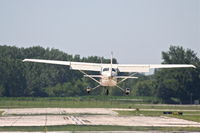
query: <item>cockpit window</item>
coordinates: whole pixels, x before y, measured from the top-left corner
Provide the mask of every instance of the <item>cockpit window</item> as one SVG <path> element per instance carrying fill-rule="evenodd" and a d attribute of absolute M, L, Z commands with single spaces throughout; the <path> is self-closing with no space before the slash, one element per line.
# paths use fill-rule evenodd
<path fill-rule="evenodd" d="M 109 68 L 104 68 L 103 71 L 109 71 Z"/>
<path fill-rule="evenodd" d="M 103 71 L 109 71 L 109 68 L 103 68 Z M 116 72 L 116 69 L 112 68 L 112 71 L 115 72 Z"/>

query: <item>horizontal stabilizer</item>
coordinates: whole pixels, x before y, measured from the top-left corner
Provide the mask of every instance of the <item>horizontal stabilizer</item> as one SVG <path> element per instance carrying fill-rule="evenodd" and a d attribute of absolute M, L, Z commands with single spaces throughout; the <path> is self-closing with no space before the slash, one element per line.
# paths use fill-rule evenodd
<path fill-rule="evenodd" d="M 130 78 L 131 79 L 137 79 L 139 77 L 127 76 L 116 76 L 116 78 L 122 78 L 126 79 Z"/>
<path fill-rule="evenodd" d="M 89 77 L 98 78 L 102 78 L 102 75 L 84 75 L 84 77 Z"/>

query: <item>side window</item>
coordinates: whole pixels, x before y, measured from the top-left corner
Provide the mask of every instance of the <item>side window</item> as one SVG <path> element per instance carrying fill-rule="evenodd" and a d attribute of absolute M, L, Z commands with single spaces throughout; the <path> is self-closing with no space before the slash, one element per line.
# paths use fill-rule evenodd
<path fill-rule="evenodd" d="M 109 71 L 109 68 L 103 68 L 103 71 Z"/>

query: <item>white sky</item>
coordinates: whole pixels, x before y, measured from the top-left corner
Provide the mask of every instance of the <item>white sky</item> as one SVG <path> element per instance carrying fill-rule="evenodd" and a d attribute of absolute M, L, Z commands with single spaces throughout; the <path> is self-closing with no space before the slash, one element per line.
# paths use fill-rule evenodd
<path fill-rule="evenodd" d="M 82 56 L 89 56 L 93 55 L 109 57 L 112 50 L 119 63 L 161 63 L 161 51 L 167 51 L 170 45 L 179 45 L 193 50 L 200 55 L 200 0 L 0 0 L 0 45 L 14 45 L 20 47 L 26 47 L 39 45 L 45 47 L 56 48 L 61 50 L 70 54 L 79 54 Z"/>

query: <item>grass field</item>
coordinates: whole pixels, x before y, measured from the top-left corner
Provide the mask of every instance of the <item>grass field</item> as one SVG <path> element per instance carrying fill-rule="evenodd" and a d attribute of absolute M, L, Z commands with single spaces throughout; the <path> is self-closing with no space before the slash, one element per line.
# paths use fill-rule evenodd
<path fill-rule="evenodd" d="M 9 98 L 5 98 L 7 97 L 0 98 L 0 108 L 15 108 L 34 107 L 57 107 L 76 108 L 87 108 L 85 107 L 92 108 L 114 108 L 112 107 L 124 108 L 131 107 L 136 104 L 148 103 L 152 103 L 150 102 L 154 100 L 151 98 L 139 97 L 141 98 L 135 97 L 129 97 L 125 96 L 123 97 L 103 96 L 84 96 L 82 97 L 57 97 L 43 98 L 27 97 Z"/>
<path fill-rule="evenodd" d="M 28 132 L 35 131 L 45 131 L 43 132 L 50 131 L 199 131 L 199 128 L 191 127 L 137 127 L 131 126 L 133 127 L 127 126 L 114 126 L 98 125 L 91 125 L 87 126 L 83 125 L 76 126 L 78 125 L 68 125 L 64 126 L 56 126 L 38 127 L 4 127 L 0 127 L 0 131 L 30 131 Z"/>
<path fill-rule="evenodd" d="M 110 96 L 84 96 L 82 97 L 57 97 L 43 98 L 27 97 L 9 98 L 5 98 L 7 97 L 0 98 L 0 108 L 44 108 L 48 107 L 75 108 L 133 108 L 154 109 L 181 109 L 192 110 L 190 109 L 200 110 L 200 106 L 192 106 L 188 105 L 184 106 L 180 105 L 168 105 L 154 104 L 150 104 L 156 101 L 157 100 L 151 97 L 134 97 L 124 96 L 120 97 Z"/>
<path fill-rule="evenodd" d="M 120 114 L 118 115 L 125 116 L 142 116 L 140 115 L 145 116 L 162 116 L 173 117 L 181 119 L 189 120 L 193 121 L 200 122 L 200 111 L 180 111 L 183 112 L 183 115 L 177 115 L 169 114 L 165 115 L 164 116 L 163 111 L 116 111 Z M 172 112 L 176 112 L 178 111 L 174 111 Z"/>
<path fill-rule="evenodd" d="M 0 111 L 0 116 L 2 116 L 3 111 Z"/>

